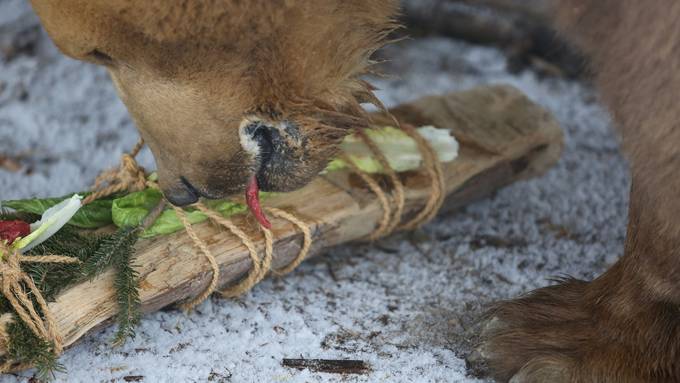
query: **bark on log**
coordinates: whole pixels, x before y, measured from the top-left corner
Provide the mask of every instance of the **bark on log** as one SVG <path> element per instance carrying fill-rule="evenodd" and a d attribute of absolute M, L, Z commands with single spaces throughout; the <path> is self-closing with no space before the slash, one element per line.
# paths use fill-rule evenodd
<path fill-rule="evenodd" d="M 498 86 L 480 88 L 460 93 L 429 97 L 393 109 L 393 113 L 403 121 L 419 125 L 430 124 L 451 130 L 461 144 L 460 157 L 445 166 L 447 198 L 444 211 L 449 211 L 483 197 L 509 183 L 543 173 L 557 161 L 562 147 L 562 134 L 557 124 L 548 112 L 530 101 L 518 91 L 509 87 Z M 373 230 L 381 215 L 381 208 L 374 196 L 367 192 L 356 176 L 340 172 L 327 177 L 320 177 L 302 190 L 274 197 L 265 204 L 293 212 L 312 226 L 314 238 L 312 254 L 317 255 L 329 247 L 363 238 Z M 141 282 L 141 299 L 143 312 L 151 312 L 199 294 L 210 281 L 210 267 L 185 233 L 181 233 L 138 242 L 136 262 Z M 75 285 L 63 291 L 49 306 L 67 347 L 95 329 L 110 324 L 117 311 L 112 272 L 108 271 L 92 281 Z M 251 266 L 246 250 L 238 239 L 211 224 L 194 225 L 202 240 L 207 242 L 220 267 L 220 286 L 226 286 L 242 278 Z M 288 222 L 275 220 L 272 228 L 276 239 L 274 267 L 284 266 L 296 255 L 300 247 L 301 235 Z M 406 186 L 407 201 L 406 214 L 415 214 L 428 197 L 428 179 L 418 172 L 400 174 Z M 255 238 L 262 238 L 249 217 L 238 217 L 233 220 Z M 6 354 L 5 345 L 0 345 L 0 355 Z"/>

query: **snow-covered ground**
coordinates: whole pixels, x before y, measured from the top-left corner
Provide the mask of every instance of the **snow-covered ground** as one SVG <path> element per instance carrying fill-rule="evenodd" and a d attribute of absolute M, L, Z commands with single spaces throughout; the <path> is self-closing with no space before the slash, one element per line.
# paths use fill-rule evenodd
<path fill-rule="evenodd" d="M 102 330 L 65 352 L 61 360 L 68 372 L 57 376 L 57 381 L 82 382 L 137 381 L 156 382 L 476 382 L 465 362 L 474 341 L 475 318 L 486 304 L 548 284 L 550 277 L 565 274 L 588 279 L 604 270 L 622 251 L 629 177 L 609 121 L 590 88 L 567 80 L 541 79 L 531 72 L 513 76 L 505 70 L 504 56 L 495 49 L 472 46 L 441 38 L 407 40 L 384 51 L 391 61 L 384 69 L 394 77 L 374 81 L 382 90 L 379 95 L 389 106 L 425 95 L 469 88 L 479 84 L 504 83 L 515 85 L 554 113 L 566 132 L 566 149 L 560 163 L 543 178 L 517 183 L 457 213 L 438 218 L 418 233 L 387 238 L 372 245 L 346 245 L 308 262 L 284 279 L 268 279 L 238 300 L 210 299 L 188 316 L 173 308 L 145 316 L 135 339 L 120 348 L 111 348 L 112 329 Z M 42 33 L 34 50 L 0 62 L 0 154 L 20 158 L 23 169 L 17 173 L 0 169 L 0 199 L 59 195 L 86 189 L 98 172 L 115 164 L 122 151 L 131 147 L 137 139 L 134 128 L 103 69 L 64 58 Z M 347 376 L 292 370 L 281 366 L 281 358 L 361 359 L 371 364 L 371 373 Z M 18 31 L 15 15 L 24 11 L 23 0 L 0 0 L 0 30 Z M 2 378 L 1 382 L 25 381 L 30 372 Z M 151 166 L 153 158 L 145 152 L 141 162 Z"/>

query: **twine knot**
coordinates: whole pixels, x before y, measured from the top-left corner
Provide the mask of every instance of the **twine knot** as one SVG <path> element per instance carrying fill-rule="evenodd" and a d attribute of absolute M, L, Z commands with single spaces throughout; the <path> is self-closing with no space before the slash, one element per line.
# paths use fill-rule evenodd
<path fill-rule="evenodd" d="M 129 153 L 124 153 L 121 157 L 121 162 L 119 167 L 102 172 L 95 180 L 93 192 L 86 197 L 83 201 L 83 205 L 88 204 L 98 199 L 122 192 L 134 192 L 144 190 L 147 186 L 146 170 L 138 164 L 135 158 L 144 146 L 144 142 L 141 138 Z"/>
<path fill-rule="evenodd" d="M 146 172 L 137 162 L 131 154 L 126 153 L 121 156 L 121 167 L 118 176 L 120 182 L 128 186 L 128 189 L 138 191 L 145 189 L 146 185 Z"/>
<path fill-rule="evenodd" d="M 7 260 L 0 265 L 0 275 L 3 279 L 8 279 L 15 278 L 21 274 L 21 270 L 19 268 L 19 264 L 16 257 L 9 255 Z"/>
<path fill-rule="evenodd" d="M 80 262 L 77 258 L 53 255 L 39 256 L 23 256 L 18 250 L 9 248 L 8 244 L 0 243 L 0 290 L 24 324 L 38 337 L 52 344 L 53 350 L 58 355 L 63 349 L 62 338 L 59 332 L 55 321 L 42 294 L 30 276 L 21 269 L 21 263 L 27 262 L 40 263 L 76 263 Z M 38 306 L 34 305 L 33 298 Z"/>

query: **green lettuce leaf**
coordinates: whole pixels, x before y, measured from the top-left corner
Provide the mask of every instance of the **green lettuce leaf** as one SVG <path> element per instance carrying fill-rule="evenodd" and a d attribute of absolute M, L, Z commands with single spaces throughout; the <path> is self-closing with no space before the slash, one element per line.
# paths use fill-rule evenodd
<path fill-rule="evenodd" d="M 97 200 L 80 208 L 68 223 L 74 226 L 87 229 L 94 229 L 106 226 L 112 223 L 112 218 L 111 209 L 113 200 L 109 198 Z M 21 212 L 30 213 L 38 215 L 42 215 L 45 211 L 71 197 L 71 195 L 65 197 L 38 199 L 15 200 L 3 201 L 1 205 Z M 87 193 L 82 194 L 87 196 Z"/>
<path fill-rule="evenodd" d="M 173 209 L 166 209 L 159 217 L 150 228 L 142 232 L 140 236 L 143 238 L 148 238 L 156 236 L 170 234 L 182 230 L 184 226 Z M 243 213 L 247 211 L 247 205 L 226 200 L 212 200 L 203 202 L 211 209 L 219 213 L 226 218 L 238 214 Z M 205 221 L 208 217 L 200 211 L 192 209 L 187 209 L 187 217 L 191 225 Z"/>
<path fill-rule="evenodd" d="M 162 193 L 156 189 L 148 188 L 146 190 L 131 193 L 123 197 L 115 199 L 112 204 L 111 210 L 113 223 L 117 226 L 122 228 L 139 226 L 151 210 L 161 201 Z"/>
<path fill-rule="evenodd" d="M 160 202 L 162 195 L 160 191 L 150 188 L 143 191 L 132 193 L 113 201 L 112 208 L 112 212 L 113 222 L 119 227 L 135 227 L 140 225 L 151 210 Z M 152 226 L 141 233 L 141 237 L 146 238 L 162 235 L 170 234 L 183 229 L 183 225 L 173 209 L 166 209 L 157 219 Z M 226 217 L 245 212 L 248 208 L 243 204 L 225 200 L 210 200 L 204 202 L 208 207 Z M 199 223 L 207 220 L 207 216 L 200 212 L 194 209 L 187 209 L 187 214 L 189 221 L 193 224 Z M 261 198 L 268 196 L 268 193 L 262 193 Z"/>
<path fill-rule="evenodd" d="M 184 227 L 182 223 L 177 216 L 175 210 L 165 210 L 157 219 L 151 227 L 143 231 L 139 236 L 143 238 L 150 238 L 159 235 L 167 235 L 182 230 Z M 205 221 L 208 218 L 204 214 L 196 210 L 191 211 L 187 211 L 187 218 L 192 225 Z"/>

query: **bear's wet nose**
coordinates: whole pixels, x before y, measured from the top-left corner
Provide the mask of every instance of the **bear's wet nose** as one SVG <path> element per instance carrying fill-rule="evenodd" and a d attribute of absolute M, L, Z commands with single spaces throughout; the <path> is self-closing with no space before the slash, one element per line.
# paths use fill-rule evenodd
<path fill-rule="evenodd" d="M 245 127 L 242 132 L 242 137 L 241 141 L 247 143 L 244 147 L 247 151 L 259 158 L 261 164 L 269 161 L 273 152 L 276 151 L 278 146 L 282 144 L 281 136 L 279 132 L 273 127 L 260 122 L 253 122 Z"/>
<path fill-rule="evenodd" d="M 250 117 L 243 120 L 239 128 L 240 143 L 243 149 L 250 157 L 256 179 L 261 190 L 266 191 L 275 191 L 292 190 L 296 185 L 295 178 L 299 173 L 305 157 L 312 148 L 307 145 L 308 137 L 296 123 L 288 120 L 268 121 Z"/>
<path fill-rule="evenodd" d="M 259 160 L 261 168 L 273 160 L 277 160 L 286 157 L 298 147 L 300 139 L 300 134 L 297 126 L 288 122 L 282 122 L 274 124 L 270 124 L 260 121 L 254 121 L 242 126 L 240 133 L 241 143 L 244 149 Z"/>

